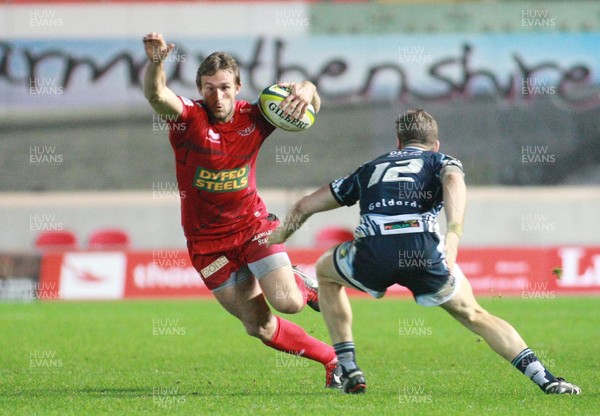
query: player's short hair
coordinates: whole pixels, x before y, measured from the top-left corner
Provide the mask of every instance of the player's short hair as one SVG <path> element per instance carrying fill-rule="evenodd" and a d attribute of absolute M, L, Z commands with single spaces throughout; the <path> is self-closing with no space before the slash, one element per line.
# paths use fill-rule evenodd
<path fill-rule="evenodd" d="M 434 146 L 438 138 L 438 128 L 436 120 L 432 116 L 422 109 L 414 109 L 398 116 L 396 123 L 396 132 L 401 145 L 404 147 L 412 145 L 424 145 L 428 147 Z"/>
<path fill-rule="evenodd" d="M 236 85 L 241 85 L 241 80 L 239 67 L 235 59 L 230 55 L 224 52 L 214 52 L 203 60 L 197 71 L 196 78 L 196 84 L 200 89 L 202 86 L 201 76 L 209 76 L 213 75 L 220 70 L 228 71 L 234 74 Z"/>

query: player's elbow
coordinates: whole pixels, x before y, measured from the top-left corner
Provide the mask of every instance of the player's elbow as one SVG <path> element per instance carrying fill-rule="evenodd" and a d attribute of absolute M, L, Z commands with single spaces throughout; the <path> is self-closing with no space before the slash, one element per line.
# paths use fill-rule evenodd
<path fill-rule="evenodd" d="M 146 91 L 145 89 L 144 94 L 144 95 L 146 99 L 152 106 L 159 105 L 163 102 L 162 98 L 158 92 L 158 91 L 154 90 L 150 90 Z"/>
<path fill-rule="evenodd" d="M 462 195 L 466 194 L 466 186 L 462 172 L 449 172 L 442 176 L 441 180 L 443 185 L 444 194 L 449 193 L 455 194 Z"/>
<path fill-rule="evenodd" d="M 146 82 L 143 89 L 144 95 L 148 102 L 152 103 L 160 103 L 165 101 L 165 89 L 163 85 L 159 83 Z"/>

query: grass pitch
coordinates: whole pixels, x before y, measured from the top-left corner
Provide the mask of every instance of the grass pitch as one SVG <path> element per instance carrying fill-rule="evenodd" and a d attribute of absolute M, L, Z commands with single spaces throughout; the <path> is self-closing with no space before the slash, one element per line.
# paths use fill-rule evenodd
<path fill-rule="evenodd" d="M 357 358 L 367 377 L 368 391 L 366 395 L 350 396 L 324 388 L 324 371 L 322 365 L 272 350 L 245 334 L 240 324 L 212 300 L 185 301 L 61 302 L 18 304 L 0 304 L 0 413 L 8 415 L 132 415 L 136 414 L 215 415 L 468 415 L 598 414 L 600 369 L 597 357 L 599 346 L 600 298 L 559 298 L 554 299 L 486 298 L 480 300 L 484 307 L 512 323 L 551 371 L 578 384 L 583 390 L 582 396 L 547 396 L 508 363 L 496 356 L 482 340 L 462 327 L 439 308 L 418 307 L 411 299 L 353 300 Z M 300 324 L 313 336 L 329 341 L 320 315 L 308 309 L 299 314 L 286 317 Z"/>

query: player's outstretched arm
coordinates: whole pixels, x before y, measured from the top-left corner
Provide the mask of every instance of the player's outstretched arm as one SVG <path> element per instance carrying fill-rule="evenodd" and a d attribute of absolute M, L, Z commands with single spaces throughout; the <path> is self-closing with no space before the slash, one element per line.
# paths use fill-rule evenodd
<path fill-rule="evenodd" d="M 166 85 L 166 75 L 163 67 L 163 63 L 175 46 L 174 44 L 167 44 L 162 35 L 158 33 L 153 32 L 143 37 L 144 48 L 149 61 L 144 76 L 144 95 L 157 114 L 171 116 L 179 116 L 183 110 L 183 105 L 179 99 Z"/>
<path fill-rule="evenodd" d="M 284 243 L 295 231 L 301 227 L 312 214 L 341 207 L 331 192 L 328 184 L 309 195 L 305 196 L 295 203 L 280 225 L 269 237 L 268 245 Z"/>
<path fill-rule="evenodd" d="M 292 82 L 288 83 L 280 83 L 279 86 L 290 88 L 290 94 L 279 106 L 285 110 L 285 114 L 289 114 L 295 118 L 301 118 L 307 110 L 309 103 L 313 106 L 315 113 L 319 112 L 321 104 L 321 100 L 315 85 L 307 80 L 300 83 L 296 83 Z"/>
<path fill-rule="evenodd" d="M 446 261 L 452 274 L 454 266 L 456 261 L 460 239 L 462 235 L 464 217 L 466 206 L 466 186 L 464 180 L 464 174 L 459 168 L 448 166 L 443 169 L 441 173 L 441 180 L 443 187 L 444 208 L 447 224 L 447 231 L 445 237 L 445 249 Z"/>

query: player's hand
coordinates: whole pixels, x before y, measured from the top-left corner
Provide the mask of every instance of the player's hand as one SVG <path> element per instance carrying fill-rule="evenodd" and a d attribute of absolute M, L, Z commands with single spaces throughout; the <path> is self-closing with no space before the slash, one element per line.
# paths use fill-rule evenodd
<path fill-rule="evenodd" d="M 286 87 L 290 89 L 290 95 L 286 99 L 282 101 L 279 107 L 284 109 L 284 115 L 289 115 L 294 118 L 301 118 L 305 113 L 309 105 L 312 101 L 317 88 L 311 81 L 304 81 L 300 83 L 291 82 L 287 83 L 279 83 L 279 87 Z"/>
<path fill-rule="evenodd" d="M 270 234 L 267 241 L 267 246 L 269 246 L 277 244 L 282 244 L 286 241 L 289 236 L 290 233 L 285 231 L 283 227 L 279 227 Z"/>
<path fill-rule="evenodd" d="M 444 245 L 445 259 L 449 269 L 450 273 L 453 274 L 455 264 L 458 252 L 458 248 L 460 241 L 460 237 L 456 233 L 452 232 L 446 232 L 444 240 Z"/>
<path fill-rule="evenodd" d="M 163 37 L 160 33 L 153 32 L 143 37 L 144 48 L 147 56 L 150 62 L 155 63 L 160 63 L 164 61 L 175 47 L 175 44 L 167 44 Z"/>

